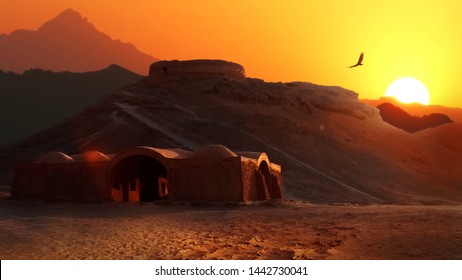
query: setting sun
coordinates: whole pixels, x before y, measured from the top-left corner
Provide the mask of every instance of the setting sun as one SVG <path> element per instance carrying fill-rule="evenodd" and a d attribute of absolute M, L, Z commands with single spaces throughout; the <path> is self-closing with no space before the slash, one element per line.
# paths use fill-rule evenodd
<path fill-rule="evenodd" d="M 386 91 L 385 96 L 395 97 L 399 101 L 405 103 L 420 103 L 424 105 L 428 105 L 430 101 L 430 96 L 428 91 L 424 84 L 418 80 L 414 78 L 408 77 L 404 77 L 406 78 L 401 78 L 395 81 L 388 87 Z"/>

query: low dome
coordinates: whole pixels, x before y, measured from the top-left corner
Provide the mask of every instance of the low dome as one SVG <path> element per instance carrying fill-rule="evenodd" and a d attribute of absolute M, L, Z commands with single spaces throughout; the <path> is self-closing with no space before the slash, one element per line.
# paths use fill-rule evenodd
<path fill-rule="evenodd" d="M 237 155 L 226 147 L 222 145 L 208 145 L 198 149 L 193 155 L 193 157 L 198 158 L 228 158 L 237 157 Z"/>
<path fill-rule="evenodd" d="M 67 155 L 67 154 L 60 152 L 50 152 L 40 157 L 37 161 L 37 163 L 63 163 L 74 162 L 74 159 Z"/>
<path fill-rule="evenodd" d="M 161 154 L 165 156 L 165 157 L 179 159 L 190 158 L 193 153 L 193 152 L 177 148 L 173 148 L 175 149 L 167 149 L 165 150 L 169 152 L 168 153 L 164 152 Z"/>
<path fill-rule="evenodd" d="M 72 156 L 72 157 L 75 161 L 84 162 L 101 162 L 108 161 L 110 160 L 108 156 L 101 152 L 97 151 L 88 151 L 81 154 Z"/>
<path fill-rule="evenodd" d="M 264 153 L 258 152 L 254 152 L 245 151 L 241 152 L 238 152 L 238 154 L 239 156 L 253 159 L 258 159 L 263 156 L 261 155 Z"/>

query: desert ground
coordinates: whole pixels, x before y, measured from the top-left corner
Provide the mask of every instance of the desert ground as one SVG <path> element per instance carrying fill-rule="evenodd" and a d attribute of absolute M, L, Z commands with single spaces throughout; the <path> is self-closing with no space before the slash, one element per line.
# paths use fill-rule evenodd
<path fill-rule="evenodd" d="M 341 259 L 462 259 L 462 205 L 347 205 L 310 204 L 306 202 L 290 200 L 272 201 L 245 204 L 149 203 L 116 203 L 112 202 L 86 203 L 75 202 L 11 200 L 3 190 L 0 201 L 0 259 Z"/>

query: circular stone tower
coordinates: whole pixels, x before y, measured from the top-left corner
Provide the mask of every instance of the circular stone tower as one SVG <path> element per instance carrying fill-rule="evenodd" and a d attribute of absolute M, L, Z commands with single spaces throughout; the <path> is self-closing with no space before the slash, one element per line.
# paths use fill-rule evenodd
<path fill-rule="evenodd" d="M 149 75 L 152 79 L 180 78 L 185 79 L 201 79 L 220 78 L 232 80 L 244 80 L 246 77 L 244 68 L 240 65 L 236 63 L 220 60 L 191 60 L 185 61 L 173 60 L 171 61 L 159 61 L 154 63 L 150 66 Z"/>

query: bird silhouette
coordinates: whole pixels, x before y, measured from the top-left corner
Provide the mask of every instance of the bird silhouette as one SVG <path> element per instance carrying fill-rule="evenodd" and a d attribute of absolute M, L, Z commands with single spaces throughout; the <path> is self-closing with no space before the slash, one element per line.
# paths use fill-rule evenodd
<path fill-rule="evenodd" d="M 364 53 L 363 51 L 360 55 L 360 56 L 357 63 L 356 64 L 349 67 L 350 68 L 352 68 L 363 65 L 362 62 L 364 57 Z"/>

